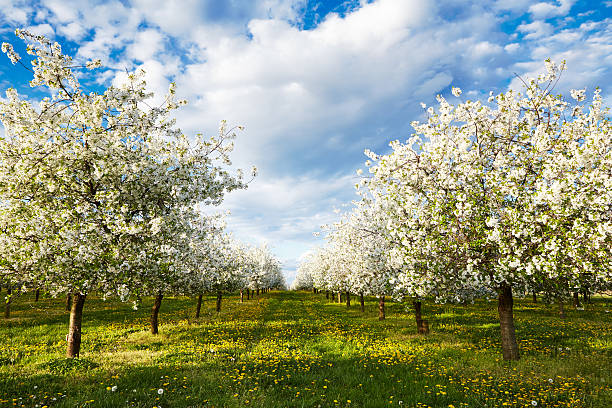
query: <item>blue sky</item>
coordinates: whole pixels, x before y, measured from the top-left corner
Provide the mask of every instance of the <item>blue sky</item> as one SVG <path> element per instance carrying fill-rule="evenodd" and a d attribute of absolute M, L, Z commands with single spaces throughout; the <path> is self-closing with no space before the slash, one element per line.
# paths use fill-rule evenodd
<path fill-rule="evenodd" d="M 423 118 L 420 103 L 433 104 L 437 93 L 455 101 L 450 92 L 451 85 L 463 88 L 462 98 L 471 99 L 519 85 L 514 75 L 529 76 L 542 71 L 544 59 L 567 60 L 568 68 L 557 88 L 561 93 L 573 88 L 602 86 L 606 105 L 611 106 L 612 60 L 612 1 L 558 0 L 485 0 L 476 2 L 456 0 L 346 0 L 129 0 L 115 1 L 68 0 L 30 1 L 0 0 L 0 29 L 2 40 L 15 43 L 14 28 L 22 27 L 53 38 L 81 59 L 101 58 L 106 67 L 90 86 L 99 88 L 122 80 L 123 70 L 141 67 L 146 70 L 149 87 L 162 96 L 171 80 L 177 83 L 178 93 L 189 100 L 189 106 L 177 115 L 178 125 L 187 133 L 215 133 L 220 119 L 246 127 L 237 140 L 234 164 L 245 169 L 255 163 L 261 172 L 248 190 L 230 194 L 220 209 L 230 210 L 229 227 L 240 239 L 256 244 L 267 241 L 282 261 L 289 282 L 302 255 L 321 242 L 311 234 L 338 216 L 333 211 L 354 199 L 355 170 L 363 165 L 365 147 L 384 154 L 390 140 L 406 140 L 411 132 L 409 122 Z M 6 57 L 0 60 L 0 89 L 14 86 L 36 98 L 37 92 L 27 87 L 28 73 L 12 66 Z"/>

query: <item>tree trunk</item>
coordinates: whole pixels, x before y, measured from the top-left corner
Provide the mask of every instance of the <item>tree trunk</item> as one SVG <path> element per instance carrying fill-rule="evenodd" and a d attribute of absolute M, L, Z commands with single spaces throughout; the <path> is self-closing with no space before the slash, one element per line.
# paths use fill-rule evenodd
<path fill-rule="evenodd" d="M 562 297 L 560 297 L 558 298 L 559 312 L 559 316 L 562 320 L 563 319 L 566 317 L 564 307 L 564 303 Z"/>
<path fill-rule="evenodd" d="M 586 290 L 583 290 L 583 301 L 585 304 L 590 303 L 589 294 L 588 290 L 584 289 Z"/>
<path fill-rule="evenodd" d="M 216 310 L 218 314 L 221 310 L 222 292 L 219 291 L 217 294 L 216 305 Z"/>
<path fill-rule="evenodd" d="M 365 308 L 364 297 L 363 293 L 360 294 L 360 299 L 361 311 L 362 313 L 365 312 Z"/>
<path fill-rule="evenodd" d="M 72 302 L 70 310 L 69 329 L 67 339 L 67 345 L 66 356 L 69 358 L 79 358 L 82 332 L 82 318 L 84 303 L 87 295 L 76 292 L 71 296 Z"/>
<path fill-rule="evenodd" d="M 243 303 L 244 301 L 244 296 L 242 288 L 240 291 L 240 303 Z"/>
<path fill-rule="evenodd" d="M 350 297 L 350 293 L 348 290 L 346 293 L 346 307 L 349 308 L 350 308 L 350 303 L 351 299 Z"/>
<path fill-rule="evenodd" d="M 202 301 L 203 296 L 201 293 L 198 297 L 198 301 L 197 302 L 195 318 L 199 318 L 200 316 Z"/>
<path fill-rule="evenodd" d="M 256 289 L 257 293 L 258 298 L 259 297 L 260 291 L 260 289 L 258 288 Z"/>
<path fill-rule="evenodd" d="M 10 285 L 8 285 L 7 288 L 7 297 L 5 305 L 4 316 L 5 320 L 10 318 L 10 308 L 12 301 L 12 289 Z"/>
<path fill-rule="evenodd" d="M 429 332 L 428 321 L 422 319 L 422 302 L 420 301 L 413 301 L 413 305 L 415 310 L 415 317 L 417 326 L 417 330 L 418 334 L 428 334 Z"/>
<path fill-rule="evenodd" d="M 337 303 L 342 303 L 342 296 L 340 290 L 337 294 Z"/>
<path fill-rule="evenodd" d="M 38 302 L 39 300 L 40 293 L 40 289 L 36 289 L 35 294 L 35 302 Z"/>
<path fill-rule="evenodd" d="M 576 308 L 580 307 L 579 293 L 578 292 L 574 292 L 573 294 L 574 306 Z"/>
<path fill-rule="evenodd" d="M 380 296 L 379 299 L 379 320 L 385 320 L 385 296 Z"/>
<path fill-rule="evenodd" d="M 501 335 L 503 356 L 504 360 L 518 360 L 520 357 L 515 332 L 513 316 L 513 300 L 511 286 L 505 284 L 501 286 L 499 291 L 498 304 L 498 311 L 500 322 Z"/>
<path fill-rule="evenodd" d="M 537 295 L 535 291 L 534 291 L 532 295 L 533 297 L 533 303 L 537 303 Z"/>
<path fill-rule="evenodd" d="M 326 299 L 330 300 L 329 299 L 329 291 L 326 291 Z"/>
<path fill-rule="evenodd" d="M 67 294 L 66 299 L 65 310 L 67 311 L 71 311 L 72 300 L 72 296 L 69 292 L 69 294 Z"/>
<path fill-rule="evenodd" d="M 151 328 L 151 333 L 155 335 L 158 334 L 158 316 L 163 296 L 162 292 L 160 291 L 157 295 L 155 299 L 154 304 L 152 308 L 151 317 L 150 321 L 151 325 L 150 330 Z"/>

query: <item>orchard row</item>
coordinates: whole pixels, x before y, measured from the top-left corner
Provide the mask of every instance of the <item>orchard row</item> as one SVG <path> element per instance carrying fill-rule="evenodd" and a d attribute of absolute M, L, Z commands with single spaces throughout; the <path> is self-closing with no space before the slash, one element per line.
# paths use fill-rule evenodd
<path fill-rule="evenodd" d="M 553 90 L 566 66 L 546 61 L 547 73 L 525 80 L 522 93 L 511 90 L 495 95 L 491 92 L 486 102 L 466 100 L 454 105 L 439 95 L 437 109 L 423 105 L 428 118 L 424 123 L 412 122 L 415 132 L 406 142 L 392 141 L 390 154 L 379 155 L 367 150 L 369 172 L 356 186 L 361 198 L 339 221 L 326 227 L 328 245 L 313 253 L 300 266 L 294 287 L 317 289 L 341 293 L 379 296 L 384 317 L 384 297 L 413 298 L 419 333 L 428 331 L 420 313 L 422 300 L 433 299 L 438 302 L 465 302 L 481 297 L 497 297 L 504 360 L 519 359 L 513 316 L 513 295 L 538 292 L 563 306 L 564 299 L 612 290 L 612 130 L 608 108 L 603 107 L 599 89 L 594 90 L 591 102 L 586 103 L 586 90 L 572 90 L 570 102 Z M 454 99 L 461 100 L 461 90 L 453 88 Z"/>

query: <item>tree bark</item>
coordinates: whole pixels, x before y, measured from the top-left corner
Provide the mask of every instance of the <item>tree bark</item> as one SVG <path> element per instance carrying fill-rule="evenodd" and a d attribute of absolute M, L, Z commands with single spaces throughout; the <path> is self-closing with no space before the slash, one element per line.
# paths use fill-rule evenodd
<path fill-rule="evenodd" d="M 67 294 L 66 299 L 65 310 L 67 311 L 71 311 L 72 300 L 72 296 L 69 292 L 69 294 Z"/>
<path fill-rule="evenodd" d="M 242 288 L 240 291 L 240 303 L 243 303 L 244 301 L 244 296 Z"/>
<path fill-rule="evenodd" d="M 40 293 L 40 289 L 36 289 L 35 294 L 35 302 L 38 302 L 39 300 Z"/>
<path fill-rule="evenodd" d="M 199 318 L 200 316 L 202 301 L 203 296 L 201 293 L 198 297 L 198 301 L 197 302 L 195 318 Z"/>
<path fill-rule="evenodd" d="M 535 291 L 534 291 L 532 295 L 533 297 L 533 303 L 537 303 L 537 295 Z"/>
<path fill-rule="evenodd" d="M 361 311 L 362 313 L 365 312 L 365 309 L 364 296 L 362 292 L 360 295 L 360 301 Z"/>
<path fill-rule="evenodd" d="M 151 328 L 151 333 L 155 335 L 158 334 L 158 317 L 161 304 L 163 297 L 163 295 L 161 291 L 160 291 L 157 295 L 155 299 L 154 304 L 152 308 L 151 317 L 150 321 L 151 325 L 150 330 Z"/>
<path fill-rule="evenodd" d="M 385 320 L 386 316 L 385 315 L 385 296 L 380 296 L 379 299 L 379 319 L 380 321 Z"/>
<path fill-rule="evenodd" d="M 578 292 L 574 292 L 573 294 L 574 306 L 576 308 L 580 307 L 579 293 Z"/>
<path fill-rule="evenodd" d="M 422 319 L 422 302 L 420 301 L 413 301 L 413 305 L 415 310 L 415 317 L 417 326 L 417 330 L 418 334 L 428 334 L 429 330 L 428 321 Z"/>
<path fill-rule="evenodd" d="M 501 335 L 503 356 L 504 360 L 517 360 L 521 357 L 519 355 L 518 344 L 516 339 L 513 315 L 513 300 L 511 286 L 503 284 L 499 290 L 498 305 L 498 311 L 500 322 Z"/>
<path fill-rule="evenodd" d="M 216 310 L 218 314 L 221 310 L 222 292 L 220 291 L 219 290 L 217 294 L 216 305 Z"/>
<path fill-rule="evenodd" d="M 586 290 L 583 290 L 583 301 L 585 304 L 590 303 L 589 294 L 588 290 L 584 289 Z"/>
<path fill-rule="evenodd" d="M 329 291 L 326 291 L 326 299 L 330 300 L 329 299 Z"/>
<path fill-rule="evenodd" d="M 260 290 L 259 288 L 258 288 L 256 289 L 257 295 L 259 298 Z"/>
<path fill-rule="evenodd" d="M 70 310 L 69 329 L 67 339 L 67 345 L 66 356 L 69 358 L 75 358 L 79 357 L 80 353 L 82 330 L 82 318 L 84 303 L 87 295 L 76 292 L 71 296 L 72 302 Z"/>
<path fill-rule="evenodd" d="M 340 290 L 337 294 L 337 303 L 342 303 L 342 296 Z"/>
<path fill-rule="evenodd" d="M 558 298 L 559 312 L 559 316 L 561 319 L 565 319 L 566 315 L 565 314 L 564 303 L 562 297 L 560 297 Z"/>
<path fill-rule="evenodd" d="M 350 296 L 350 292 L 348 290 L 346 293 L 346 307 L 349 308 L 350 308 L 351 300 Z"/>
<path fill-rule="evenodd" d="M 7 297 L 5 305 L 4 314 L 4 318 L 9 320 L 10 316 L 10 308 L 12 301 L 12 289 L 10 285 L 8 285 L 7 288 Z"/>

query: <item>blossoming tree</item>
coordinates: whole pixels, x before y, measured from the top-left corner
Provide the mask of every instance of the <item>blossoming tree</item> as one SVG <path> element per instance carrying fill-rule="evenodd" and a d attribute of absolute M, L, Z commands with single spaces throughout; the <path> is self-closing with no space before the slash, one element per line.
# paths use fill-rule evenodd
<path fill-rule="evenodd" d="M 17 30 L 17 35 L 28 43 L 27 53 L 34 57 L 30 68 L 33 74 L 32 87 L 42 87 L 50 94 L 37 104 L 22 97 L 12 88 L 7 91 L 5 100 L 0 103 L 0 118 L 7 132 L 0 142 L 0 256 L 4 278 L 35 287 L 43 287 L 52 294 L 71 293 L 72 299 L 67 350 L 67 357 L 78 357 L 80 349 L 82 313 L 86 295 L 95 290 L 108 294 L 124 295 L 141 284 L 146 270 L 159 277 L 172 273 L 168 255 L 174 252 L 174 239 L 166 243 L 170 248 L 154 251 L 159 236 L 180 225 L 173 223 L 191 210 L 196 203 L 219 204 L 227 191 L 246 187 L 240 174 L 234 176 L 227 169 L 234 134 L 223 125 L 218 136 L 207 139 L 200 135 L 190 139 L 176 128 L 169 114 L 185 102 L 176 100 L 174 85 L 161 106 L 149 106 L 151 94 L 146 92 L 142 72 L 129 74 L 127 82 L 119 87 L 110 87 L 100 93 L 86 91 L 79 81 L 81 73 L 71 57 L 63 54 L 60 45 L 25 31 Z M 2 47 L 13 63 L 21 63 L 20 56 L 5 42 Z M 98 61 L 86 63 L 88 69 L 101 65 Z"/>
<path fill-rule="evenodd" d="M 554 286 L 575 287 L 585 273 L 597 280 L 609 282 L 612 277 L 612 223 L 611 218 L 612 188 L 612 143 L 610 124 L 598 90 L 594 92 L 592 103 L 588 108 L 583 105 L 585 90 L 571 91 L 574 104 L 551 92 L 564 66 L 547 62 L 547 73 L 525 81 L 524 93 L 511 91 L 489 96 L 487 103 L 469 100 L 454 106 L 439 96 L 439 109 L 428 108 L 429 118 L 426 123 L 413 122 L 416 134 L 405 143 L 391 142 L 392 153 L 382 156 L 367 152 L 374 164 L 368 186 L 387 202 L 391 218 L 388 224 L 392 239 L 402 243 L 404 250 L 395 252 L 411 270 L 415 270 L 436 289 L 440 299 L 445 291 L 456 297 L 467 296 L 478 288 L 497 292 L 503 354 L 505 360 L 519 359 L 513 319 L 513 291 L 527 291 L 535 282 L 546 283 L 538 289 L 552 290 Z M 461 91 L 453 87 L 453 94 L 459 98 Z"/>

